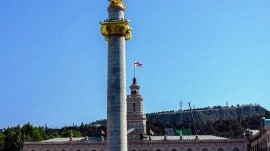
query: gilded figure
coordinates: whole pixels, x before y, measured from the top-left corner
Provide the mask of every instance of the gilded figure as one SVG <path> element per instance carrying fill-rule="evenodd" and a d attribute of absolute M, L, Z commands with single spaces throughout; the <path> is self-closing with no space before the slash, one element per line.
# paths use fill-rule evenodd
<path fill-rule="evenodd" d="M 121 1 L 123 0 L 108 0 L 111 2 L 110 5 L 111 6 L 115 7 L 119 7 L 123 9 L 125 8 L 125 4 Z"/>
<path fill-rule="evenodd" d="M 111 3 L 120 4 L 122 3 L 122 0 L 109 0 Z"/>

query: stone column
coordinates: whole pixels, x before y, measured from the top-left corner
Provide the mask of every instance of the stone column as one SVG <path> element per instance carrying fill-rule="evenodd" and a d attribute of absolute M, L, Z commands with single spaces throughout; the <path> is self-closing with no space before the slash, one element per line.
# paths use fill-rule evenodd
<path fill-rule="evenodd" d="M 102 34 L 108 42 L 108 61 L 107 96 L 107 128 L 106 151 L 127 151 L 127 130 L 126 107 L 126 81 L 125 48 L 125 40 L 131 39 L 131 29 L 128 25 L 128 20 L 124 20 L 124 12 L 125 6 L 121 0 L 111 0 L 108 9 L 108 19 L 101 23 L 101 32 Z"/>

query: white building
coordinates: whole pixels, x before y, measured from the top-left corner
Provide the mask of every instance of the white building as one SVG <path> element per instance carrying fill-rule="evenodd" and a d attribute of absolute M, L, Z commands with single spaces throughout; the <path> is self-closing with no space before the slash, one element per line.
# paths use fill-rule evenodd
<path fill-rule="evenodd" d="M 232 139 L 210 135 L 198 135 L 198 138 L 196 139 L 195 135 L 187 136 L 153 136 L 145 135 L 146 129 L 146 118 L 143 112 L 143 97 L 139 93 L 139 87 L 136 83 L 135 77 L 131 86 L 130 85 L 131 94 L 127 96 L 127 107 L 128 147 L 128 151 L 247 151 L 247 144 L 246 139 Z M 106 151 L 106 139 L 102 138 L 82 137 L 80 138 L 56 138 L 39 142 L 28 142 L 24 143 L 24 151 Z"/>
<path fill-rule="evenodd" d="M 265 119 L 267 118 L 262 117 L 260 123 L 260 130 L 252 130 L 248 129 L 246 133 L 247 138 L 248 142 L 248 150 L 251 151 L 270 151 L 270 119 Z"/>

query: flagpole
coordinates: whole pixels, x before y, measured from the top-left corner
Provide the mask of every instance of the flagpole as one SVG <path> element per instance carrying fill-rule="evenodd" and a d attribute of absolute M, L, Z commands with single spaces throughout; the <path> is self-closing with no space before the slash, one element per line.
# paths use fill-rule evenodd
<path fill-rule="evenodd" d="M 134 69 L 134 79 L 135 77 L 135 57 L 134 59 L 133 65 Z"/>

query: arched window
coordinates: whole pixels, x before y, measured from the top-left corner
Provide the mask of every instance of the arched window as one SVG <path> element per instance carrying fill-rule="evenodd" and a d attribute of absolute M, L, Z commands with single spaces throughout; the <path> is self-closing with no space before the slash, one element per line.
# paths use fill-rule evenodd
<path fill-rule="evenodd" d="M 236 147 L 232 150 L 234 151 L 238 151 L 240 150 Z"/>
<path fill-rule="evenodd" d="M 209 149 L 205 148 L 201 151 L 209 151 L 207 150 Z"/>
<path fill-rule="evenodd" d="M 136 149 L 131 150 L 134 151 L 136 151 Z"/>
<path fill-rule="evenodd" d="M 92 151 L 96 151 L 94 148 Z"/>
<path fill-rule="evenodd" d="M 136 112 L 136 103 L 133 103 L 133 112 Z"/>
<path fill-rule="evenodd" d="M 157 149 L 156 151 L 161 151 L 161 149 Z"/>
<path fill-rule="evenodd" d="M 218 150 L 216 151 L 224 151 L 224 149 L 222 148 L 218 148 Z"/>
<path fill-rule="evenodd" d="M 190 148 L 188 148 L 187 151 L 194 151 Z"/>
<path fill-rule="evenodd" d="M 65 149 L 60 150 L 63 151 L 65 151 Z"/>
<path fill-rule="evenodd" d="M 147 149 L 143 149 L 143 151 L 147 151 Z"/>
<path fill-rule="evenodd" d="M 177 149 L 173 148 L 175 149 L 170 150 L 173 151 L 177 151 Z"/>

